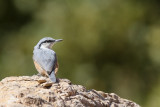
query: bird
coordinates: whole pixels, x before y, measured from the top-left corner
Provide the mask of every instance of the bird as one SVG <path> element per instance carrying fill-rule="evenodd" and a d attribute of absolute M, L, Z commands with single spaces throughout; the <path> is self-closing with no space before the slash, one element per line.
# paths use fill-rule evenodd
<path fill-rule="evenodd" d="M 33 53 L 33 59 L 35 67 L 39 73 L 41 75 L 47 77 L 49 77 L 52 82 L 55 83 L 56 81 L 56 74 L 58 71 L 59 66 L 58 64 L 57 57 L 55 51 L 51 49 L 54 44 L 63 40 L 64 39 L 54 39 L 50 37 L 45 37 L 41 39 L 34 48 Z"/>

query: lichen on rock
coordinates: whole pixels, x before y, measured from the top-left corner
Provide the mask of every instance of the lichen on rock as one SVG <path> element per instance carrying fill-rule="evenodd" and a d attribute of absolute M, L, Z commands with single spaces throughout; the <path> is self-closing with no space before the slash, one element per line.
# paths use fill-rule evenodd
<path fill-rule="evenodd" d="M 101 91 L 97 91 L 93 89 L 89 90 L 87 90 L 84 86 L 80 85 L 76 85 L 72 84 L 70 80 L 66 79 L 58 79 L 58 83 L 52 83 L 48 78 L 44 77 L 40 77 L 36 75 L 32 76 L 27 76 L 11 77 L 7 77 L 0 81 L 0 107 L 7 107 L 5 106 L 12 107 L 30 107 L 34 106 L 47 107 L 94 107 L 140 107 L 139 105 L 131 101 L 121 98 L 117 95 L 113 93 L 105 93 Z"/>

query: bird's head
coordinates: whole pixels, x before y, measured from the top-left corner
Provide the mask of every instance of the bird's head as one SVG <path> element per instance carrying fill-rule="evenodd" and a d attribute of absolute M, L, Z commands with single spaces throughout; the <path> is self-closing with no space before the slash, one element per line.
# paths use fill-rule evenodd
<path fill-rule="evenodd" d="M 39 41 L 37 45 L 39 49 L 40 48 L 47 48 L 51 49 L 54 44 L 58 42 L 62 41 L 62 39 L 54 39 L 50 37 L 47 37 L 43 38 Z"/>

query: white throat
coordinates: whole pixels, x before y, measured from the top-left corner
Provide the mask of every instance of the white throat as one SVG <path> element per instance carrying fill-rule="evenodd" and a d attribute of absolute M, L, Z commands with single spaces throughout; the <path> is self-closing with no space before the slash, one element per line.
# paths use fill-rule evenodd
<path fill-rule="evenodd" d="M 50 48 L 43 45 L 39 48 L 46 49 L 50 49 Z"/>

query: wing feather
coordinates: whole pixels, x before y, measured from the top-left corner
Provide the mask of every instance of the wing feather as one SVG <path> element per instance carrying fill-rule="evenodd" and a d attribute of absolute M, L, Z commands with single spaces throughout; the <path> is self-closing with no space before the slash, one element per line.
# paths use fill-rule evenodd
<path fill-rule="evenodd" d="M 40 64 L 42 68 L 48 72 L 50 72 L 50 73 L 55 70 L 55 66 L 57 61 L 56 53 L 52 50 L 49 49 L 45 51 L 44 49 L 43 51 L 40 49 L 36 50 L 35 49 L 33 59 L 39 64 Z"/>

